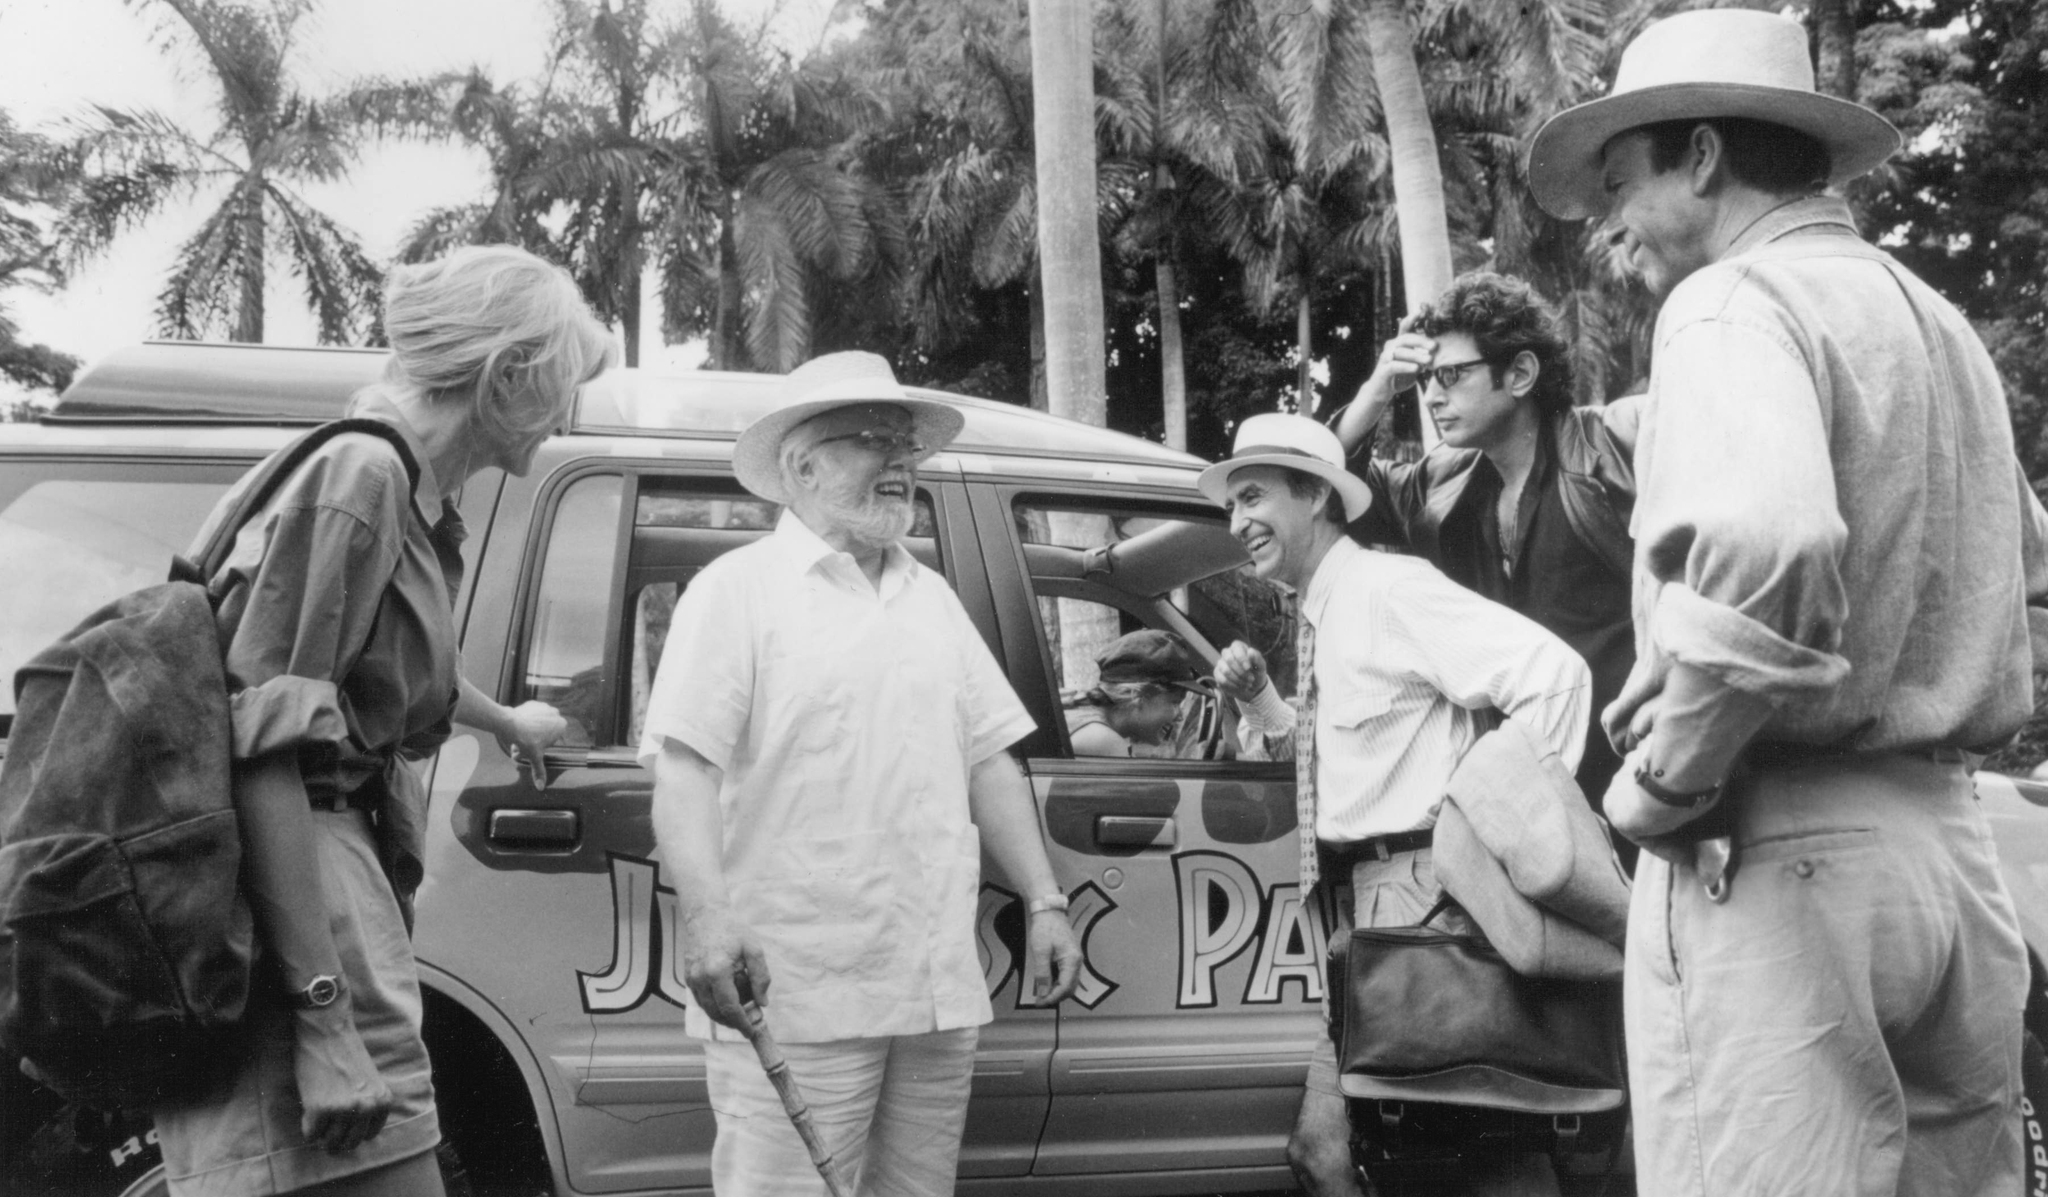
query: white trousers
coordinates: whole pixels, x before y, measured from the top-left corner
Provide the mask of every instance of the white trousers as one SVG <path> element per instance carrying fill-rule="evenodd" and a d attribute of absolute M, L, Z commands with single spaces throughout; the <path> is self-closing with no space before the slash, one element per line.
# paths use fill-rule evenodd
<path fill-rule="evenodd" d="M 826 1146 L 862 1197 L 943 1197 L 953 1193 L 979 1028 L 966 1028 L 915 1035 L 779 1045 Z M 718 1127 L 712 1154 L 713 1187 L 719 1197 L 821 1197 L 828 1192 L 749 1043 L 706 1042 L 707 1087 Z"/>

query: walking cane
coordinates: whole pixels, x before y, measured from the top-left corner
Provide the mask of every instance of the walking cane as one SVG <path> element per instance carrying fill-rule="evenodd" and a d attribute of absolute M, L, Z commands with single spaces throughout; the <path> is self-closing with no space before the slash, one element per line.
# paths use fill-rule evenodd
<path fill-rule="evenodd" d="M 812 1162 L 824 1181 L 831 1197 L 854 1197 L 852 1186 L 842 1178 L 839 1167 L 816 1130 L 801 1091 L 765 1022 L 764 1016 L 752 993 L 750 979 L 743 967 L 734 971 L 734 979 L 747 1024 L 742 1030 L 750 1040 L 767 1075 L 779 1095 L 786 1113 L 805 1146 Z"/>

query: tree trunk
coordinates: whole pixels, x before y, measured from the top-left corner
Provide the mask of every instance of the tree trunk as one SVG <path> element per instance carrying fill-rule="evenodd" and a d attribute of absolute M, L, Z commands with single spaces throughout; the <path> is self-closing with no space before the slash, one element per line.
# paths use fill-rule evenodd
<path fill-rule="evenodd" d="M 641 251 L 641 233 L 637 216 L 628 209 L 630 223 L 625 230 L 628 260 L 624 265 L 623 293 L 619 297 L 619 314 L 623 326 L 624 366 L 637 367 L 640 363 L 643 265 Z"/>
<path fill-rule="evenodd" d="M 1820 92 L 1852 101 L 1856 99 L 1857 88 L 1855 8 L 1854 0 L 1814 0 L 1812 11 L 1818 37 L 1818 56 L 1817 85 Z"/>
<path fill-rule="evenodd" d="M 1162 238 L 1161 256 L 1156 265 L 1156 287 L 1159 311 L 1162 404 L 1165 444 L 1171 448 L 1185 450 L 1187 446 L 1187 419 L 1185 373 L 1178 291 L 1175 267 L 1169 255 L 1171 238 Z"/>
<path fill-rule="evenodd" d="M 1156 291 L 1160 340 L 1163 439 L 1170 448 L 1186 450 L 1186 411 L 1185 372 L 1174 258 L 1174 241 L 1169 220 L 1157 239 Z M 1164 133 L 1169 97 L 1166 72 L 1169 0 L 1158 0 L 1155 9 L 1155 108 L 1153 120 L 1153 149 L 1155 202 L 1160 202 L 1173 185 L 1173 178 L 1164 163 Z"/>
<path fill-rule="evenodd" d="M 1413 32 L 1401 0 L 1365 0 L 1363 11 L 1367 40 L 1388 136 L 1399 229 L 1406 312 L 1414 312 L 1440 294 L 1451 283 L 1452 267 L 1442 176 L 1436 140 L 1413 50 Z M 1425 447 L 1433 446 L 1437 438 L 1432 421 L 1422 420 Z"/>
<path fill-rule="evenodd" d="M 1308 267 L 1304 265 L 1301 281 L 1301 292 L 1297 305 L 1297 411 L 1303 416 L 1314 416 L 1316 406 L 1313 388 L 1312 365 L 1312 330 L 1311 305 L 1308 284 Z"/>
<path fill-rule="evenodd" d="M 729 371 L 739 369 L 739 357 L 742 284 L 734 231 L 732 205 L 728 198 L 726 209 L 720 216 L 718 296 L 709 347 L 710 368 Z"/>
<path fill-rule="evenodd" d="M 245 247 L 237 262 L 239 296 L 232 341 L 260 344 L 264 338 L 265 316 L 265 248 L 266 230 L 262 191 L 259 187 L 252 189 L 244 210 L 238 218 L 241 237 Z"/>
<path fill-rule="evenodd" d="M 1092 6 L 1089 0 L 1030 0 L 1030 16 L 1040 275 L 1044 296 L 1049 402 L 1053 413 L 1098 426 L 1106 424 L 1105 322 L 1097 223 L 1092 64 Z"/>
<path fill-rule="evenodd" d="M 1029 305 L 1030 355 L 1029 403 L 1034 410 L 1049 411 L 1044 293 L 1042 278 L 1035 274 L 1027 288 Z"/>

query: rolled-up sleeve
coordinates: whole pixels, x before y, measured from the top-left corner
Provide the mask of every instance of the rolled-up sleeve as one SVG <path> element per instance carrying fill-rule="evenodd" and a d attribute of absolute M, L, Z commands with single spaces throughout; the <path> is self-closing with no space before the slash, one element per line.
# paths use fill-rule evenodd
<path fill-rule="evenodd" d="M 337 686 L 367 643 L 403 543 L 405 488 L 402 467 L 392 455 L 388 466 L 354 471 L 335 459 L 312 464 L 272 506 L 267 516 L 244 528 L 227 565 L 245 588 L 225 661 L 238 690 L 230 701 L 235 754 L 245 759 L 305 745 L 330 745 L 338 750 L 355 732 L 348 701 Z"/>
<path fill-rule="evenodd" d="M 1674 330 L 1659 349 L 1657 399 L 1647 418 L 1636 529 L 1639 557 L 1655 580 L 1649 611 L 1656 647 L 1673 659 L 1708 671 L 1727 685 L 1777 702 L 1830 691 L 1848 674 L 1848 662 L 1836 653 L 1848 604 L 1840 568 L 1848 531 L 1838 509 L 1825 420 L 1811 374 L 1793 349 L 1768 332 L 1726 320 L 1700 319 Z"/>
<path fill-rule="evenodd" d="M 676 605 L 652 687 L 637 757 L 650 768 L 670 738 L 689 747 L 723 772 L 730 772 L 735 750 L 745 735 L 753 706 L 755 683 L 754 605 L 738 572 L 716 561 L 690 582 Z"/>

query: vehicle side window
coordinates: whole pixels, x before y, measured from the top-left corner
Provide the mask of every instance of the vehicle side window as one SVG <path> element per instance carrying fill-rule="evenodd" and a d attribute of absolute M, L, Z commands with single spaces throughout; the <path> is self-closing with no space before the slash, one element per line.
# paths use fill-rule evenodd
<path fill-rule="evenodd" d="M 570 484 L 558 502 L 542 564 L 539 598 L 525 661 L 524 696 L 554 704 L 567 720 L 568 729 L 560 743 L 567 747 L 591 747 L 601 724 L 606 691 L 605 666 L 609 592 L 616 556 L 620 510 L 626 479 L 616 474 L 586 476 Z"/>
<path fill-rule="evenodd" d="M 1207 659 L 1234 641 L 1243 640 L 1262 653 L 1283 697 L 1295 692 L 1293 605 L 1279 588 L 1258 578 L 1217 514 L 1150 506 L 1086 505 L 1026 496 L 1013 507 L 1054 686 L 1069 733 L 1101 718 L 1101 696 L 1089 694 L 1097 681 L 1096 657 L 1118 636 L 1147 627 L 1176 633 Z M 1218 712 L 1217 701 L 1189 698 L 1171 739 L 1156 745 L 1133 743 L 1129 755 L 1141 757 L 1189 757 L 1233 754 L 1234 747 L 1215 748 L 1217 722 L 1235 722 L 1230 712 Z"/>
<path fill-rule="evenodd" d="M 224 465 L 202 469 L 165 469 L 155 477 L 135 478 L 132 466 L 117 478 L 94 466 L 10 468 L 10 483 L 25 476 L 28 484 L 0 489 L 0 559 L 12 567 L 0 571 L 0 678 L 11 679 L 18 668 L 95 610 L 123 594 L 166 580 L 172 556 L 186 551 L 206 517 L 244 466 Z M 14 713 L 14 687 L 0 683 L 0 736 Z"/>

